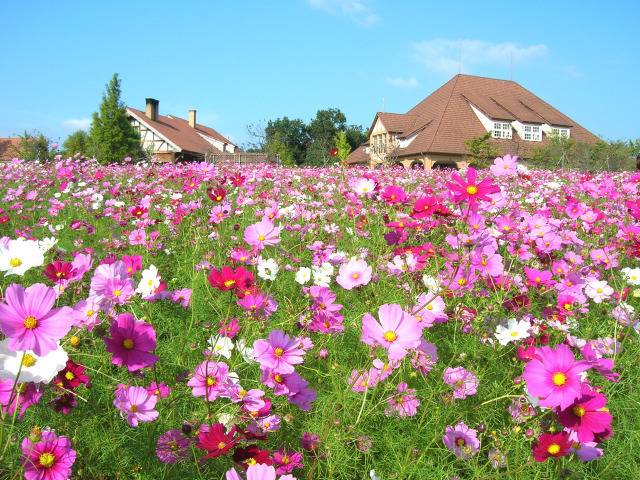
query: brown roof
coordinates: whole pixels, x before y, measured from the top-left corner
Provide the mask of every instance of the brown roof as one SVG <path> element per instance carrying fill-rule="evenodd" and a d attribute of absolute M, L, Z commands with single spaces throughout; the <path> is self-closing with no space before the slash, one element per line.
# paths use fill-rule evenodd
<path fill-rule="evenodd" d="M 580 125 L 514 81 L 503 80 L 459 74 L 454 77 L 404 114 L 377 113 L 376 118 L 380 118 L 388 130 L 387 121 L 393 125 L 393 133 L 400 133 L 400 138 L 409 138 L 418 130 L 417 136 L 408 146 L 400 150 L 399 156 L 419 155 L 425 153 L 436 153 L 460 155 L 467 154 L 465 140 L 486 134 L 486 130 L 471 108 L 472 104 L 491 118 L 511 121 L 516 120 L 525 123 L 547 123 L 551 125 L 571 127 L 570 137 L 581 142 L 594 143 L 599 139 Z M 546 144 L 549 140 L 544 132 L 541 142 L 523 141 L 514 130 L 512 140 L 493 139 L 489 140 L 500 149 L 502 154 L 510 153 L 525 156 L 531 152 L 532 148 Z"/>
<path fill-rule="evenodd" d="M 128 112 L 137 119 L 159 133 L 159 134 L 184 151 L 201 154 L 209 153 L 210 151 L 216 148 L 199 134 L 203 134 L 223 143 L 234 145 L 231 141 L 212 128 L 200 124 L 196 124 L 196 128 L 191 128 L 187 120 L 170 115 L 159 115 L 156 121 L 149 119 L 144 112 L 127 106 Z"/>
<path fill-rule="evenodd" d="M 10 160 L 14 158 L 18 155 L 17 150 L 20 142 L 20 138 L 0 138 L 0 161 L 6 161 Z"/>
<path fill-rule="evenodd" d="M 362 164 L 366 165 L 369 161 L 369 155 L 365 151 L 365 149 L 368 144 L 363 144 L 353 151 L 350 154 L 348 158 L 347 163 L 351 165 Z"/>

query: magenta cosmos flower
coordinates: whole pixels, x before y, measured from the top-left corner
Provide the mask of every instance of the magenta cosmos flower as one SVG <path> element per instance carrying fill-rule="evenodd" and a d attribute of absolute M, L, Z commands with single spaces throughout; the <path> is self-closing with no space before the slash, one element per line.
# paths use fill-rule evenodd
<path fill-rule="evenodd" d="M 273 466 L 264 464 L 257 463 L 249 466 L 246 472 L 246 480 L 295 480 L 295 477 L 289 474 L 278 477 L 275 469 Z M 226 472 L 226 480 L 242 480 L 242 478 L 234 468 L 233 468 Z"/>
<path fill-rule="evenodd" d="M 272 330 L 269 335 L 268 340 L 259 339 L 254 342 L 253 349 L 255 360 L 259 362 L 262 367 L 271 369 L 273 373 L 282 374 L 290 374 L 294 372 L 294 365 L 302 363 L 305 351 L 301 348 L 299 339 L 290 337 L 281 330 Z"/>
<path fill-rule="evenodd" d="M 387 304 L 380 306 L 378 312 L 379 324 L 371 314 L 367 313 L 363 316 L 362 325 L 362 341 L 366 344 L 372 346 L 381 346 L 386 349 L 390 360 L 398 360 L 403 358 L 407 354 L 409 349 L 413 349 L 419 347 L 422 334 L 422 330 L 416 319 L 411 315 L 404 311 L 400 305 L 394 304 Z"/>
<path fill-rule="evenodd" d="M 468 427 L 464 422 L 460 422 L 453 427 L 448 425 L 446 428 L 445 433 L 442 439 L 445 446 L 459 458 L 463 459 L 467 459 L 477 453 L 480 447 L 480 442 L 477 437 L 477 431 Z"/>
<path fill-rule="evenodd" d="M 596 434 L 603 434 L 611 429 L 611 425 L 613 418 L 606 406 L 607 400 L 606 396 L 592 389 L 586 384 L 582 384 L 581 395 L 572 405 L 565 409 L 558 412 L 557 416 L 560 423 L 565 427 L 575 431 L 578 437 L 578 441 L 582 443 L 594 441 Z"/>
<path fill-rule="evenodd" d="M 150 422 L 155 420 L 160 414 L 154 409 L 157 402 L 157 396 L 148 392 L 146 388 L 137 386 L 131 386 L 117 389 L 115 394 L 114 405 L 120 412 L 131 427 L 137 427 L 139 422 Z"/>
<path fill-rule="evenodd" d="M 57 342 L 68 333 L 72 325 L 72 310 L 68 307 L 53 309 L 56 299 L 55 291 L 43 284 L 37 283 L 25 289 L 16 283 L 7 287 L 5 294 L 6 303 L 0 303 L 0 330 L 9 340 L 8 346 L 13 350 L 20 351 L 32 350 L 39 357 L 57 349 Z"/>
<path fill-rule="evenodd" d="M 456 203 L 460 203 L 467 200 L 471 206 L 475 206 L 480 200 L 489 201 L 490 197 L 488 195 L 499 192 L 500 188 L 494 184 L 490 178 L 486 178 L 478 182 L 477 171 L 471 167 L 467 170 L 464 180 L 457 172 L 452 173 L 453 182 L 447 182 L 447 185 L 453 194 L 453 198 Z"/>
<path fill-rule="evenodd" d="M 525 366 L 523 376 L 526 382 L 527 389 L 531 395 L 538 398 L 541 406 L 551 408 L 558 407 L 565 409 L 572 405 L 581 394 L 581 383 L 580 374 L 591 367 L 585 361 L 576 361 L 573 354 L 568 346 L 561 344 L 554 349 L 547 347 L 536 348 L 534 356 Z"/>
<path fill-rule="evenodd" d="M 352 259 L 348 263 L 341 265 L 338 276 L 336 278 L 337 283 L 345 289 L 350 290 L 356 287 L 366 285 L 370 282 L 372 275 L 372 267 L 367 264 L 366 261 L 359 259 Z"/>
<path fill-rule="evenodd" d="M 156 348 L 156 333 L 151 325 L 142 321 L 138 321 L 129 313 L 124 313 L 117 316 L 113 321 L 110 328 L 110 338 L 103 338 L 106 345 L 106 350 L 112 354 L 112 363 L 119 366 L 126 366 L 129 371 L 136 371 L 146 367 L 150 367 L 157 362 L 158 357 L 150 353 Z"/>
<path fill-rule="evenodd" d="M 39 440 L 34 442 L 27 438 L 23 439 L 21 444 L 22 458 L 22 463 L 24 467 L 24 478 L 27 480 L 59 480 L 68 479 L 71 475 L 71 470 L 76 458 L 76 452 L 72 448 L 71 441 L 66 436 L 58 436 L 52 431 L 43 431 Z"/>
<path fill-rule="evenodd" d="M 280 227 L 276 227 L 270 220 L 265 219 L 260 222 L 251 225 L 246 228 L 244 234 L 244 238 L 245 242 L 253 247 L 257 250 L 261 250 L 266 246 L 274 245 L 280 242 Z"/>

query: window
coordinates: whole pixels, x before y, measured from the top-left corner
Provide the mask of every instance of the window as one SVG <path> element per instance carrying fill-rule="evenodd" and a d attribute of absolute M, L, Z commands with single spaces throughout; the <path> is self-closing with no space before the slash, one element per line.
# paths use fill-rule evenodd
<path fill-rule="evenodd" d="M 569 138 L 569 130 L 568 128 L 558 127 L 552 127 L 552 134 L 553 136 L 557 136 L 565 138 Z"/>
<path fill-rule="evenodd" d="M 524 140 L 531 141 L 541 141 L 541 125 L 529 125 L 525 124 L 523 127 L 523 136 Z"/>
<path fill-rule="evenodd" d="M 511 124 L 502 122 L 494 122 L 493 127 L 492 134 L 493 138 L 497 138 L 512 139 L 512 131 Z"/>

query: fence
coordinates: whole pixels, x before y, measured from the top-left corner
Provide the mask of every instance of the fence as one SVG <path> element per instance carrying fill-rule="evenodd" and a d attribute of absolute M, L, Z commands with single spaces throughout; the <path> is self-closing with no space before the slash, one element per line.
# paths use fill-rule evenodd
<path fill-rule="evenodd" d="M 222 153 L 220 154 L 210 154 L 206 156 L 207 161 L 218 164 L 253 164 L 268 163 L 280 166 L 281 162 L 279 155 L 275 154 L 257 153 Z"/>

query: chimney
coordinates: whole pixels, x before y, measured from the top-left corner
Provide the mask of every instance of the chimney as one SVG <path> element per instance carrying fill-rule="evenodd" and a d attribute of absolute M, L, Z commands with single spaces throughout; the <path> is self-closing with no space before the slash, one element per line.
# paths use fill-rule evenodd
<path fill-rule="evenodd" d="M 189 112 L 189 121 L 188 119 L 189 125 L 190 127 L 195 129 L 196 127 L 196 110 L 194 109 L 190 109 Z"/>
<path fill-rule="evenodd" d="M 150 120 L 157 121 L 158 116 L 159 102 L 158 100 L 151 98 L 146 98 L 146 109 L 145 114 Z"/>

